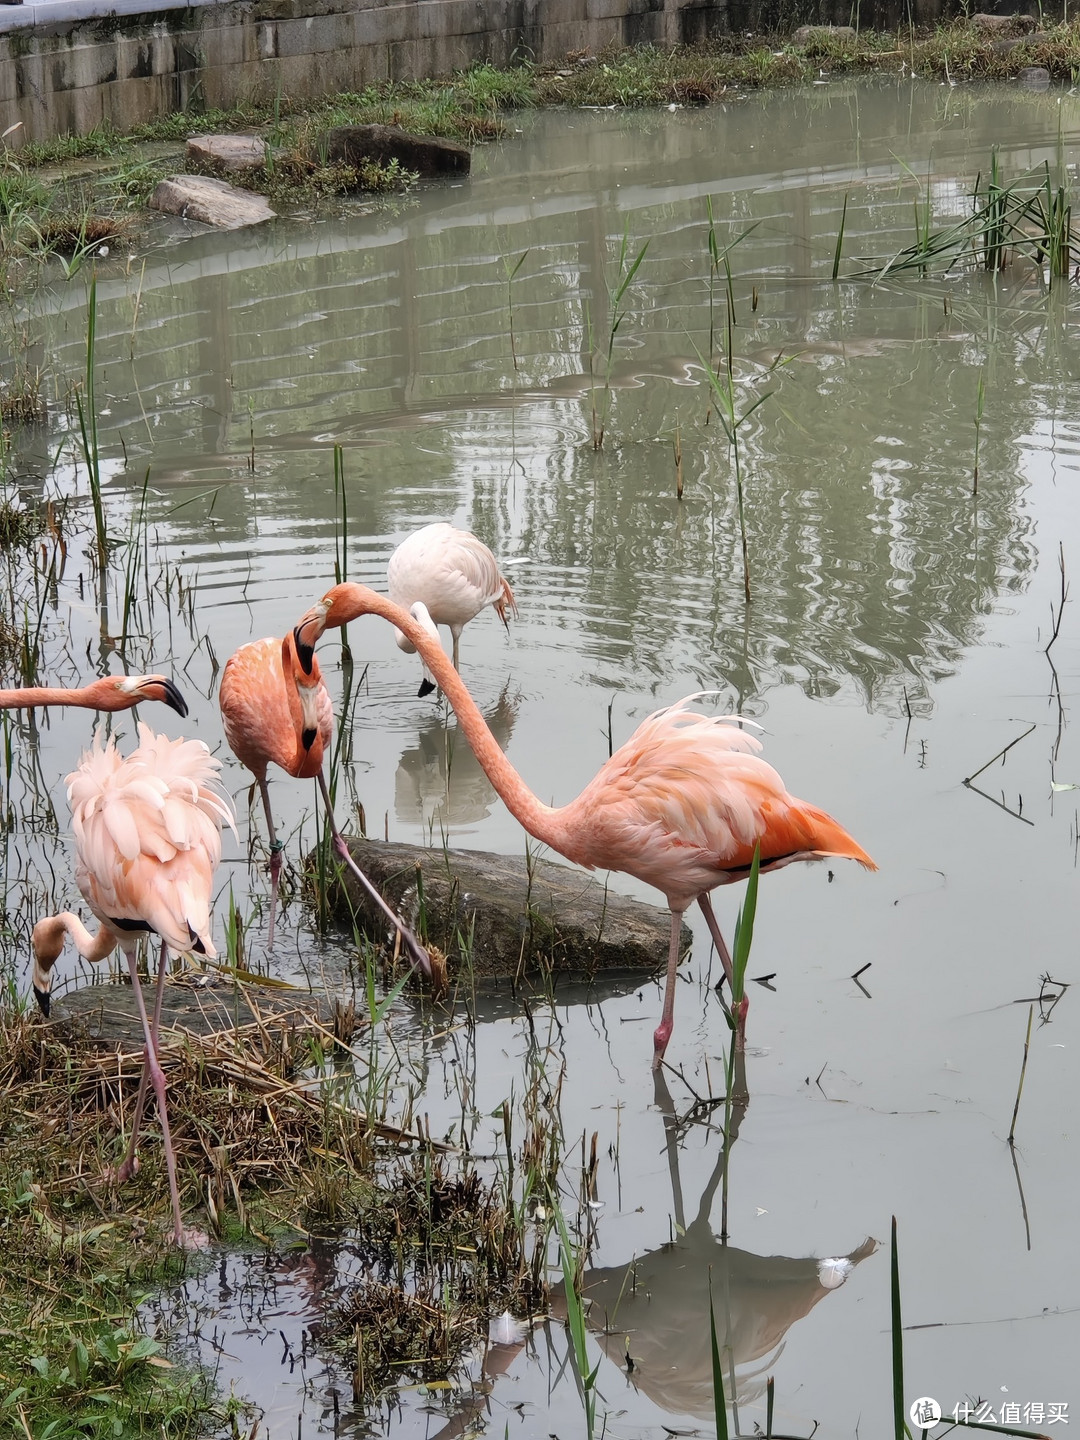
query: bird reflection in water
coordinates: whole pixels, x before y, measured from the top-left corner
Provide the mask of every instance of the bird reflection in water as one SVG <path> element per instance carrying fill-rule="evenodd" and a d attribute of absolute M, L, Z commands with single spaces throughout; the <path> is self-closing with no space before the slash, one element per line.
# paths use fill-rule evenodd
<path fill-rule="evenodd" d="M 442 705 L 440 715 L 434 716 L 418 727 L 416 745 L 403 751 L 395 779 L 395 815 L 402 825 L 421 825 L 425 831 L 437 832 L 451 826 L 476 825 L 489 815 L 498 797 L 463 734 Z M 506 750 L 514 728 L 522 698 L 519 690 L 511 694 L 508 680 L 494 705 L 484 711 L 484 718 L 501 749 Z"/>
<path fill-rule="evenodd" d="M 591 1303 L 588 1322 L 605 1354 L 626 1369 L 629 1382 L 664 1410 L 710 1420 L 715 1415 L 709 1315 L 710 1289 L 729 1403 L 746 1405 L 760 1398 L 785 1344 L 787 1330 L 846 1280 L 853 1268 L 877 1249 L 877 1242 L 869 1238 L 848 1255 L 823 1259 L 757 1255 L 725 1243 L 713 1232 L 711 1212 L 723 1177 L 724 1157 L 722 1150 L 701 1196 L 695 1217 L 687 1224 L 678 1167 L 679 1122 L 662 1072 L 657 1072 L 656 1101 L 664 1116 L 678 1238 L 625 1264 L 586 1271 L 583 1293 Z"/>
<path fill-rule="evenodd" d="M 664 1117 L 667 1155 L 678 1238 L 619 1265 L 587 1269 L 583 1284 L 589 1330 L 609 1360 L 625 1373 L 627 1383 L 665 1412 L 710 1421 L 715 1417 L 709 1309 L 711 1299 L 726 1390 L 734 1421 L 733 1433 L 741 1433 L 737 1408 L 760 1400 L 785 1345 L 788 1330 L 831 1292 L 841 1287 L 856 1266 L 875 1252 L 878 1242 L 869 1238 L 847 1255 L 824 1258 L 757 1255 L 725 1243 L 713 1230 L 712 1212 L 724 1175 L 723 1147 L 701 1195 L 695 1217 L 687 1224 L 679 1167 L 679 1139 L 685 1122 L 679 1119 L 662 1070 L 655 1073 L 655 1100 Z M 510 1369 L 526 1342 L 493 1333 L 483 1366 L 486 1386 Z M 434 1440 L 457 1440 L 483 1407 L 487 1396 L 478 1393 L 438 1433 Z M 728 1132 L 730 1149 L 736 1138 L 746 1106 L 733 1106 Z M 560 1286 L 552 1295 L 552 1317 L 565 1319 L 566 1305 Z M 599 1384 L 611 1400 L 610 1372 Z"/>

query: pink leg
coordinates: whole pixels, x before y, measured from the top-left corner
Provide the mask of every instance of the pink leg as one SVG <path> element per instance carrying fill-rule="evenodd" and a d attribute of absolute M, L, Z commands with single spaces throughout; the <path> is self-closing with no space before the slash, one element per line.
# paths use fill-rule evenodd
<path fill-rule="evenodd" d="M 673 1028 L 673 1015 L 683 911 L 671 909 L 671 934 L 664 1004 L 660 1023 L 654 1033 L 654 1054 L 653 1067 L 654 1071 L 660 1068 Z"/>
<path fill-rule="evenodd" d="M 124 1160 L 116 1171 L 114 1177 L 117 1184 L 124 1184 L 138 1172 L 137 1143 L 149 1085 L 148 1052 L 144 1052 L 144 1063 L 132 1122 L 128 1149 Z M 167 968 L 167 950 L 163 941 L 160 953 L 158 975 L 155 990 L 154 1012 L 151 1030 L 151 1037 L 156 1052 L 157 1047 L 165 977 Z"/>
<path fill-rule="evenodd" d="M 722 962 L 732 996 L 732 1014 L 735 1021 L 735 1046 L 737 1053 L 745 1050 L 745 1027 L 749 1001 L 745 993 L 736 1001 L 734 995 L 733 964 L 730 953 L 719 928 L 708 893 L 698 896 L 698 903 L 705 917 Z"/>
<path fill-rule="evenodd" d="M 133 988 L 146 1042 L 146 1065 L 157 1102 L 165 1149 L 174 1224 L 174 1237 L 177 1245 L 183 1245 L 185 1237 L 182 1224 L 176 1175 L 176 1165 L 167 1116 L 165 1076 L 158 1062 L 156 1047 L 151 1026 L 146 1011 L 134 951 L 127 951 L 128 964 L 132 979 Z"/>
<path fill-rule="evenodd" d="M 283 844 L 277 837 L 273 821 L 271 805 L 265 774 L 258 782 L 267 824 L 270 848 L 270 867 L 271 890 L 267 937 L 267 950 L 272 949 L 274 936 L 276 911 L 280 872 L 282 867 Z"/>
<path fill-rule="evenodd" d="M 342 860 L 350 869 L 373 902 L 397 929 L 415 967 L 420 968 L 428 978 L 432 978 L 431 960 L 426 950 L 419 940 L 387 903 L 353 858 L 346 842 L 336 826 L 324 774 L 321 770 L 317 778 L 330 823 L 334 846 Z"/>
<path fill-rule="evenodd" d="M 729 950 L 719 927 L 708 891 L 698 896 L 698 902 L 706 921 L 722 964 L 730 988 L 733 982 L 733 964 Z"/>

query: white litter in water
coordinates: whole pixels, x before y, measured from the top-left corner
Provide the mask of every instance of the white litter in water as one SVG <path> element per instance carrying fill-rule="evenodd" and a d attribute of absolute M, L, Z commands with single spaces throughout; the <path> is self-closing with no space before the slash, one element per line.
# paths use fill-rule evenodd
<path fill-rule="evenodd" d="M 818 1264 L 818 1275 L 820 1284 L 827 1290 L 833 1290 L 840 1287 L 846 1280 L 854 1267 L 853 1262 L 846 1257 L 821 1259 Z"/>
<path fill-rule="evenodd" d="M 529 1328 L 526 1322 L 521 1321 L 512 1316 L 509 1311 L 504 1311 L 501 1315 L 492 1319 L 489 1323 L 489 1339 L 492 1344 L 513 1345 L 521 1343 Z"/>

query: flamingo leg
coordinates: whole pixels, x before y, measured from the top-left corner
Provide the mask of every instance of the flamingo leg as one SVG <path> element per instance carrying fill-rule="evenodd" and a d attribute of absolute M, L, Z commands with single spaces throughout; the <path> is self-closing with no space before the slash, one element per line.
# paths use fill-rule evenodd
<path fill-rule="evenodd" d="M 452 639 L 452 662 L 455 670 L 459 670 L 459 643 L 461 631 L 460 628 L 451 627 Z"/>
<path fill-rule="evenodd" d="M 150 1080 L 148 1057 L 149 1052 L 144 1052 L 144 1062 L 131 1127 L 128 1149 L 123 1161 L 115 1173 L 116 1184 L 124 1184 L 138 1172 L 137 1144 Z M 156 1051 L 158 1040 L 165 978 L 167 970 L 167 948 L 162 940 L 159 962 L 158 976 L 155 988 L 154 1010 L 151 1028 L 151 1037 Z"/>
<path fill-rule="evenodd" d="M 718 925 L 708 892 L 698 896 L 698 902 L 708 924 L 713 940 L 721 959 L 732 996 L 732 1012 L 735 1022 L 735 1048 L 740 1054 L 745 1048 L 745 1027 L 749 1001 L 745 993 L 735 1002 L 734 993 L 733 964 L 730 953 Z"/>
<path fill-rule="evenodd" d="M 664 1003 L 661 1021 L 654 1033 L 654 1051 L 653 1070 L 658 1070 L 662 1062 L 673 1028 L 673 1016 L 683 910 L 671 908 L 671 934 Z"/>
<path fill-rule="evenodd" d="M 146 1041 L 146 1066 L 157 1103 L 165 1150 L 174 1225 L 174 1239 L 179 1246 L 184 1244 L 184 1233 L 182 1224 L 176 1173 L 176 1163 L 168 1121 L 166 1099 L 166 1080 L 158 1060 L 155 1041 L 147 1014 L 136 962 L 135 951 L 132 949 L 126 952 L 136 1002 Z M 163 977 L 164 969 L 162 965 L 158 977 Z"/>
<path fill-rule="evenodd" d="M 420 968 L 428 978 L 432 978 L 431 961 L 427 951 L 416 936 L 387 903 L 378 890 L 354 860 L 346 842 L 338 829 L 333 813 L 324 773 L 320 769 L 317 779 L 330 823 L 333 843 L 338 855 L 350 869 L 368 896 L 397 930 L 414 966 Z"/>
<path fill-rule="evenodd" d="M 267 950 L 272 949 L 274 934 L 279 880 L 282 862 L 283 843 L 278 839 L 274 824 L 268 787 L 265 775 L 257 780 L 262 800 L 267 824 L 270 847 L 270 870 L 271 890 L 267 937 Z"/>
<path fill-rule="evenodd" d="M 711 904 L 709 893 L 705 892 L 698 897 L 698 903 L 705 918 L 720 959 L 730 988 L 733 982 L 733 964 L 729 949 L 720 930 L 716 917 Z"/>

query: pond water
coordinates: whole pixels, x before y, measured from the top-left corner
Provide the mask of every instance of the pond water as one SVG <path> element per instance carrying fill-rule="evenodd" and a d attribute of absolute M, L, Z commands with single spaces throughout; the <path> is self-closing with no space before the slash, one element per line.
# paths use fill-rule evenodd
<path fill-rule="evenodd" d="M 1030 1007 L 1044 977 L 1074 982 L 1079 801 L 1075 727 L 1080 626 L 1070 599 L 1048 656 L 1062 586 L 1080 567 L 1080 337 L 1074 287 L 1045 288 L 1036 269 L 830 280 L 845 197 L 844 278 L 912 242 L 916 203 L 951 224 L 996 150 L 1005 176 L 1070 162 L 1080 141 L 1080 97 L 904 82 L 838 82 L 671 113 L 552 113 L 516 118 L 505 141 L 477 152 L 472 179 L 337 218 L 177 241 L 98 275 L 97 385 L 110 522 L 124 534 L 146 488 L 145 574 L 172 577 L 137 609 L 133 668 L 170 669 L 192 702 L 192 718 L 144 717 L 221 749 L 246 836 L 246 775 L 224 750 L 216 704 L 217 666 L 244 640 L 286 631 L 335 578 L 334 444 L 345 450 L 348 576 L 384 588 L 387 556 L 410 530 L 437 518 L 473 528 L 510 567 L 521 613 L 508 636 L 489 612 L 464 632 L 462 671 L 510 758 L 541 798 L 562 803 L 592 777 L 615 743 L 656 707 L 703 688 L 764 725 L 765 752 L 791 789 L 837 816 L 881 866 L 797 866 L 763 880 L 750 974 L 775 977 L 750 989 L 748 1107 L 729 1165 L 729 1250 L 719 1247 L 718 1129 L 664 1124 L 719 1084 L 727 1035 L 702 922 L 678 992 L 667 1101 L 649 1073 L 660 986 L 558 991 L 531 1012 L 552 1074 L 566 1064 L 561 1104 L 571 1190 L 580 1172 L 580 1136 L 599 1136 L 594 1284 L 613 1331 L 591 1341 L 606 1432 L 623 1438 L 710 1432 L 707 1275 L 723 1301 L 736 1367 L 739 1432 L 765 1431 L 765 1376 L 775 1376 L 777 1433 L 877 1436 L 891 1429 L 889 1230 L 896 1215 L 904 1300 L 906 1392 L 1043 1429 L 1056 1405 L 1080 1421 L 1080 1274 L 1074 1198 L 1080 1170 L 1075 993 L 1037 1005 L 1013 1156 L 1007 1143 Z M 347 778 L 374 834 L 521 854 L 525 839 L 465 749 L 433 701 L 415 698 L 419 669 L 374 621 L 350 627 L 358 684 Z M 354 1268 L 347 1241 L 298 1263 L 227 1254 L 166 1302 L 225 1385 L 257 1401 L 272 1437 L 356 1430 L 347 1381 L 304 1349 L 319 1297 Z M 391 1024 L 424 1075 L 431 1129 L 497 1151 L 503 1100 L 521 1100 L 531 1028 L 512 1004 L 451 1037 L 399 1000 Z M 561 1325 L 499 1355 L 488 1400 L 407 1391 L 375 1426 L 402 1435 L 585 1433 Z M 746 606 L 731 456 L 702 378 L 710 321 L 707 198 L 720 244 L 731 249 L 734 382 L 739 412 L 767 394 L 739 431 L 753 599 Z M 53 395 L 63 397 L 84 366 L 87 296 L 84 274 L 37 297 L 26 320 Z M 74 557 L 55 595 L 56 677 L 89 674 L 110 648 Z M 26 493 L 86 493 L 62 399 L 47 435 L 19 441 L 14 472 Z M 87 714 L 50 714 L 36 754 L 59 816 L 67 815 L 60 779 L 92 731 Z M 286 977 L 334 964 L 295 903 L 274 965 Z M 7 884 L 32 888 L 51 865 L 72 893 L 70 858 L 26 827 Z M 309 786 L 278 777 L 271 790 L 293 860 L 313 835 Z M 230 842 L 223 883 L 245 913 L 265 895 L 265 879 Z M 624 234 L 629 257 L 649 247 L 622 304 L 607 390 L 604 363 Z M 642 1294 L 618 1306 L 625 1268 L 636 1258 Z M 977 498 L 971 493 L 980 378 L 984 394 Z M 847 1255 L 857 1262 L 843 1285 L 819 1260 Z M 968 787 L 961 783 L 1025 731 L 1025 737 Z M 742 892 L 716 900 L 730 931 Z M 721 274 L 712 313 L 723 331 L 727 284 Z M 336 635 L 321 650 L 338 688 Z M 677 432 L 686 492 L 674 494 Z M 593 449 L 593 397 L 606 433 Z"/>

